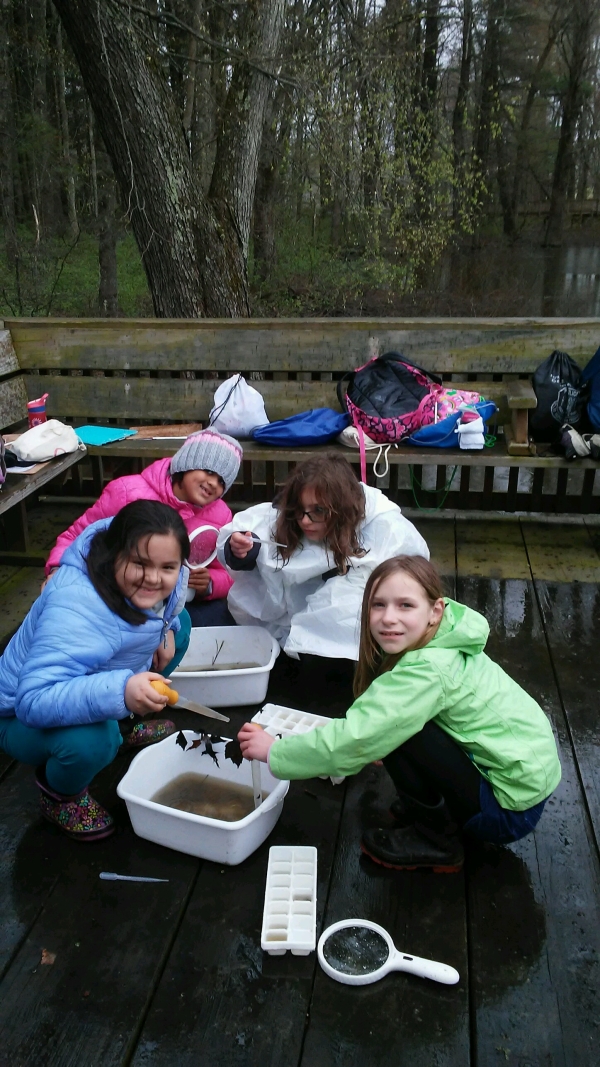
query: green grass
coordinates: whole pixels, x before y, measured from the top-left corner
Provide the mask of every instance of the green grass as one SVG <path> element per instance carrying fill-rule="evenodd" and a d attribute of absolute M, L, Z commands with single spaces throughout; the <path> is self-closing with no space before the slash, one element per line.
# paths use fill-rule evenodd
<path fill-rule="evenodd" d="M 98 315 L 98 291 L 99 281 L 98 244 L 95 235 L 81 233 L 76 243 L 57 238 L 35 244 L 33 233 L 22 228 L 19 232 L 19 260 L 17 269 L 9 270 L 4 249 L 0 259 L 0 315 L 33 316 L 42 315 L 84 317 Z M 133 236 L 127 233 L 117 244 L 118 297 L 120 313 L 126 316 L 153 316 L 152 304 L 141 259 Z"/>

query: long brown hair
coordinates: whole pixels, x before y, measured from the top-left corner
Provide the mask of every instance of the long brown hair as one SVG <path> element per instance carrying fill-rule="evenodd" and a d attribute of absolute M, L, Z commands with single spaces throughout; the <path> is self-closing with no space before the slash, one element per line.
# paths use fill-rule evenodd
<path fill-rule="evenodd" d="M 274 539 L 288 546 L 279 552 L 285 564 L 301 543 L 303 535 L 296 516 L 298 510 L 302 510 L 301 497 L 303 490 L 309 486 L 314 490 L 315 496 L 320 505 L 329 511 L 325 539 L 339 573 L 346 573 L 350 558 L 364 555 L 365 551 L 362 545 L 358 528 L 365 517 L 365 500 L 362 488 L 350 464 L 344 457 L 328 452 L 321 456 L 311 458 L 297 465 L 289 475 L 275 502 L 278 514 L 275 526 Z"/>
<path fill-rule="evenodd" d="M 432 604 L 444 597 L 442 582 L 436 567 L 424 557 L 402 555 L 384 561 L 373 570 L 366 584 L 362 606 L 359 658 L 353 685 L 354 696 L 358 697 L 365 691 L 376 677 L 392 669 L 404 653 L 385 655 L 372 636 L 370 626 L 370 615 L 373 599 L 381 582 L 394 574 L 403 573 L 408 575 L 416 581 Z"/>

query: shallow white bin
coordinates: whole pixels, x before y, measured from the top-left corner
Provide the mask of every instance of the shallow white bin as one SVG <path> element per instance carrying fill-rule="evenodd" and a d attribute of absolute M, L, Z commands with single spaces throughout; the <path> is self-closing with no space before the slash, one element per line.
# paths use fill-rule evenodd
<path fill-rule="evenodd" d="M 224 743 L 215 744 L 214 748 L 219 760 L 219 768 L 203 751 L 203 746 L 185 751 L 176 743 L 176 736 L 172 735 L 161 742 L 145 749 L 136 756 L 117 788 L 118 795 L 125 800 L 134 831 L 138 836 L 181 852 L 229 865 L 240 864 L 267 838 L 280 817 L 289 782 L 276 779 L 271 775 L 266 765 L 261 765 L 262 787 L 268 796 L 262 805 L 238 822 L 227 822 L 208 818 L 154 803 L 150 799 L 158 790 L 182 774 L 191 772 L 214 777 L 252 787 L 251 764 L 245 759 L 239 768 L 224 756 Z M 197 734 L 192 731 L 183 731 L 188 742 L 197 739 Z"/>
<path fill-rule="evenodd" d="M 198 627 L 192 629 L 188 650 L 172 677 L 173 687 L 186 698 L 213 707 L 257 704 L 265 699 L 270 673 L 281 647 L 265 628 L 252 626 L 233 626 L 228 627 Z M 209 670 L 218 651 L 216 663 L 229 664 L 256 662 L 260 666 L 249 668 L 237 668 L 221 671 Z M 189 666 L 200 666 L 205 669 L 190 671 Z"/>

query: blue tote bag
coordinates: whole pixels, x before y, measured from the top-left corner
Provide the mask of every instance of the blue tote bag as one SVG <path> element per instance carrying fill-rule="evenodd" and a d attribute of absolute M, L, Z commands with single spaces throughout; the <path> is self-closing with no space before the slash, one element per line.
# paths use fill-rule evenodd
<path fill-rule="evenodd" d="M 317 408 L 265 425 L 254 430 L 252 437 L 257 442 L 270 445 L 286 447 L 325 444 L 335 439 L 350 423 L 350 416 L 346 413 L 341 413 L 329 408 Z"/>

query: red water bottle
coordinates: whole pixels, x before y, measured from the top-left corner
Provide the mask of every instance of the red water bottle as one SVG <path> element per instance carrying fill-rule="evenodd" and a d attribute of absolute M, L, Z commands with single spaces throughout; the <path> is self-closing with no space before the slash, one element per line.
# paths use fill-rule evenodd
<path fill-rule="evenodd" d="M 29 428 L 45 423 L 47 419 L 45 407 L 45 403 L 49 394 L 47 393 L 41 397 L 27 403 L 28 419 Z"/>

